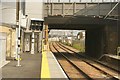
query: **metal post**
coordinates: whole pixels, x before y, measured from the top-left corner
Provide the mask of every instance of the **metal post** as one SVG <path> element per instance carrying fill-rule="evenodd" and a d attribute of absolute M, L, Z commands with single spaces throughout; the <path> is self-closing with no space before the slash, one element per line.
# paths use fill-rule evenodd
<path fill-rule="evenodd" d="M 53 15 L 53 11 L 55 11 L 53 9 L 54 7 L 52 2 L 51 5 L 51 14 L 49 15 Z"/>
<path fill-rule="evenodd" d="M 19 2 L 20 1 L 16 0 L 16 25 L 19 25 Z M 17 56 L 18 48 L 18 27 L 16 27 L 16 43 L 15 56 L 16 61 L 17 60 Z"/>
<path fill-rule="evenodd" d="M 73 8 L 73 16 L 76 12 L 76 3 L 74 1 Z"/>
<path fill-rule="evenodd" d="M 48 15 L 50 15 L 50 10 L 51 12 L 50 7 L 51 9 L 51 4 L 52 4 L 50 0 L 49 2 L 48 11 Z"/>
<path fill-rule="evenodd" d="M 62 14 L 64 17 L 64 3 L 62 3 Z"/>
<path fill-rule="evenodd" d="M 32 39 L 31 50 L 31 54 L 34 54 L 34 31 L 32 31 Z"/>
<path fill-rule="evenodd" d="M 17 0 L 16 3 L 16 22 L 18 26 L 19 18 L 19 7 L 20 3 L 19 5 L 19 0 Z"/>
<path fill-rule="evenodd" d="M 17 52 L 17 65 L 15 66 L 21 66 L 20 63 L 20 51 L 21 53 L 20 48 L 20 32 L 21 28 L 20 21 L 21 14 L 20 7 L 19 8 L 20 4 L 19 0 L 17 0 L 16 5 L 16 12 L 17 16 L 16 14 L 17 25 L 19 26 L 18 31 L 18 40 L 17 45 L 18 43 Z"/>
<path fill-rule="evenodd" d="M 21 12 L 19 9 L 19 22 L 18 35 L 18 51 L 17 55 L 18 61 L 17 66 L 21 66 L 20 63 L 20 58 L 21 48 L 21 44 L 20 46 L 21 42 L 20 39 L 21 41 L 21 36 L 20 31 L 21 33 L 21 27 L 20 22 L 21 24 L 20 20 L 21 22 L 20 18 Z"/>
<path fill-rule="evenodd" d="M 45 25 L 45 45 L 47 45 L 48 39 L 48 25 Z"/>

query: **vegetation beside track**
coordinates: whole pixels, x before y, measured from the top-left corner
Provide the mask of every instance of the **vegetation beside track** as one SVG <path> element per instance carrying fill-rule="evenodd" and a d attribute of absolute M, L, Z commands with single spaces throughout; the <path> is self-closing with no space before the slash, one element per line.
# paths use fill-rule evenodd
<path fill-rule="evenodd" d="M 67 42 L 63 42 L 63 44 L 70 46 L 78 50 L 83 53 L 85 52 L 85 41 L 83 40 L 73 40 L 73 42 L 74 43 L 70 44 Z"/>

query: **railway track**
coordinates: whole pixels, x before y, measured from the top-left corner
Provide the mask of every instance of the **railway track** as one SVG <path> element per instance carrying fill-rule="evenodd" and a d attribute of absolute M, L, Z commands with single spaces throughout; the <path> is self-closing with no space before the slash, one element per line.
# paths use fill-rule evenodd
<path fill-rule="evenodd" d="M 74 64 L 72 64 L 65 58 L 60 54 L 58 52 L 55 47 L 55 46 L 52 45 L 54 44 L 50 44 L 50 49 L 54 54 L 56 56 L 59 63 L 62 67 L 64 71 L 70 80 L 75 79 L 75 78 L 85 80 L 90 80 L 88 79 L 83 75 L 85 74 L 83 74 L 79 71 L 77 70 L 79 69 L 75 69 L 77 68 L 72 65 Z"/>
<path fill-rule="evenodd" d="M 85 58 L 93 61 L 99 64 L 103 65 L 103 66 L 108 68 L 119 73 L 120 73 L 120 70 L 118 69 L 116 69 L 106 64 L 105 63 L 98 60 L 96 60 L 92 58 L 88 57 L 84 55 L 79 54 L 80 52 L 79 51 L 68 46 L 64 45 L 61 43 L 59 43 L 60 45 L 66 49 L 68 49 L 68 50 L 73 52 L 77 54 L 77 56 L 82 57 L 84 57 L 85 60 Z"/>
<path fill-rule="evenodd" d="M 77 58 L 81 59 L 88 64 L 99 70 L 107 75 L 109 75 L 115 79 L 118 80 L 120 80 L 120 72 L 115 70 L 110 67 L 104 65 L 94 60 L 91 60 L 87 58 L 86 57 L 81 55 L 70 49 L 65 47 L 64 45 L 58 44 L 59 46 L 60 47 L 64 50 L 70 53 L 74 53 L 72 55 L 77 57 Z"/>
<path fill-rule="evenodd" d="M 66 49 L 68 48 L 65 48 L 61 45 L 57 43 L 51 43 L 50 48 L 51 50 L 57 58 L 59 62 L 63 69 L 66 73 L 70 79 L 76 78 L 80 79 L 91 80 L 117 80 L 117 78 L 113 76 L 112 75 L 107 73 L 103 70 L 102 70 L 94 65 L 90 64 L 89 62 L 85 61 L 86 60 L 82 58 L 78 58 L 78 56 L 73 52 L 69 50 Z M 77 75 L 79 74 L 80 76 L 79 77 L 75 77 L 74 75 L 74 71 L 72 71 L 72 75 L 70 72 L 69 74 L 67 70 L 70 70 L 71 72 L 71 68 L 76 70 Z M 65 68 L 68 64 L 72 66 L 73 67 L 69 67 L 69 66 L 66 68 Z M 65 60 L 67 63 L 62 64 Z M 58 56 L 59 54 L 59 58 Z"/>

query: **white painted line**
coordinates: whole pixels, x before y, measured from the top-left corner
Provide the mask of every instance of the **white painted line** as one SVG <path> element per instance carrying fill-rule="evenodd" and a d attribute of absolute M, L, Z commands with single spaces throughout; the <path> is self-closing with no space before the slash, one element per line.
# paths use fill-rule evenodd
<path fill-rule="evenodd" d="M 60 69 L 67 80 L 69 80 L 67 76 L 59 64 L 57 60 L 53 54 L 54 53 L 50 52 L 55 60 Z"/>
<path fill-rule="evenodd" d="M 9 63 L 11 62 L 9 61 L 5 61 L 2 65 L 2 67 L 8 64 Z"/>

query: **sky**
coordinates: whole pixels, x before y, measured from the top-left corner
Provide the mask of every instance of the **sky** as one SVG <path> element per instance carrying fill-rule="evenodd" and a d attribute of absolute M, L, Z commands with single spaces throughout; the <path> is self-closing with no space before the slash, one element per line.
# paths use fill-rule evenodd
<path fill-rule="evenodd" d="M 53 35 L 59 35 L 57 36 L 66 35 L 67 36 L 72 35 L 71 32 L 73 32 L 73 35 L 76 36 L 78 36 L 76 35 L 80 32 L 85 32 L 85 30 L 50 30 L 50 33 L 48 34 Z"/>

